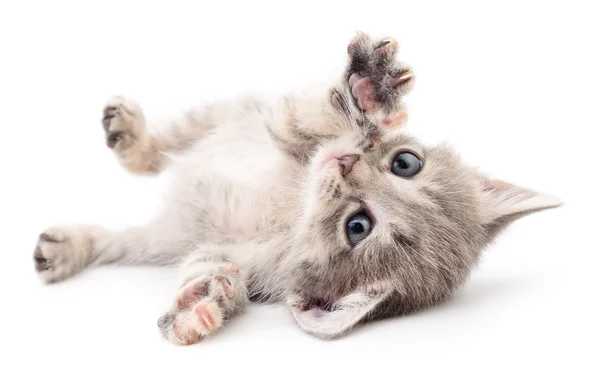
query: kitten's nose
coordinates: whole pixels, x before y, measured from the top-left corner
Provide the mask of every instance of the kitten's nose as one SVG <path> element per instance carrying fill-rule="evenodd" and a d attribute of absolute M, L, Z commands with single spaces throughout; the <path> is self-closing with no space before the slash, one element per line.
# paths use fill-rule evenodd
<path fill-rule="evenodd" d="M 345 155 L 337 158 L 342 176 L 346 176 L 347 174 L 351 172 L 353 165 L 359 160 L 360 156 L 356 154 L 352 154 L 350 155 Z"/>

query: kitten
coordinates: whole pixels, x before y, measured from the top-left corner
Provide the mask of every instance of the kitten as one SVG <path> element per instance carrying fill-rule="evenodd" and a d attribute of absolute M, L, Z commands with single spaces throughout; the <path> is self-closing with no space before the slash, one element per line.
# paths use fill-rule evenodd
<path fill-rule="evenodd" d="M 173 187 L 161 216 L 144 226 L 113 232 L 97 226 L 56 226 L 40 234 L 34 254 L 36 270 L 45 282 L 61 281 L 89 266 L 109 263 L 181 265 L 181 287 L 171 307 L 157 322 L 164 337 L 177 344 L 192 344 L 211 335 L 244 308 L 248 301 L 286 302 L 302 329 L 321 338 L 338 337 L 362 322 L 399 315 L 433 305 L 449 296 L 466 280 L 484 248 L 512 221 L 525 215 L 561 205 L 555 198 L 486 177 L 461 162 L 454 152 L 444 147 L 427 147 L 397 130 L 407 121 L 402 99 L 415 83 L 411 69 L 395 60 L 397 45 L 394 39 L 374 40 L 362 33 L 348 44 L 349 64 L 340 79 L 332 84 L 272 101 L 246 100 L 197 108 L 167 126 L 163 135 L 150 135 L 142 111 L 136 104 L 121 97 L 112 98 L 104 109 L 103 122 L 108 144 L 124 167 L 134 173 L 156 174 L 168 169 L 174 175 Z"/>

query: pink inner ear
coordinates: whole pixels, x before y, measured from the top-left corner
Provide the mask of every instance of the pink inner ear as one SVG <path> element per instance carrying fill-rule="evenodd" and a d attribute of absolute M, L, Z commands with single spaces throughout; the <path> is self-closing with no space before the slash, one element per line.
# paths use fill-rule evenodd
<path fill-rule="evenodd" d="M 523 188 L 501 180 L 493 179 L 485 179 L 482 184 L 488 207 L 493 219 L 508 215 L 520 213 L 538 211 L 558 206 L 562 203 L 557 198 L 541 194 L 531 189 Z"/>
<path fill-rule="evenodd" d="M 485 181 L 484 186 L 484 191 L 488 192 L 493 191 L 497 191 L 499 196 L 503 199 L 508 200 L 517 198 L 520 202 L 521 201 L 534 197 L 537 193 L 528 189 L 522 188 L 501 180 L 495 179 Z"/>
<path fill-rule="evenodd" d="M 492 179 L 485 182 L 484 187 L 485 185 L 484 190 L 486 191 L 510 189 L 512 188 L 516 188 L 516 186 L 504 181 L 496 179 Z"/>

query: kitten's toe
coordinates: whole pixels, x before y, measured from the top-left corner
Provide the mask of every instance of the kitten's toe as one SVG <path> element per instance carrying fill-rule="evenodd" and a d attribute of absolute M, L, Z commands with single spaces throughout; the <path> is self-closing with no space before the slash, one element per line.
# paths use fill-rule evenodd
<path fill-rule="evenodd" d="M 52 271 L 55 269 L 56 255 L 52 247 L 56 244 L 63 242 L 65 239 L 64 234 L 55 229 L 49 229 L 39 235 L 38 239 L 38 243 L 34 251 L 35 270 L 39 273 L 47 271 Z M 46 275 L 45 277 L 50 277 Z"/>
<path fill-rule="evenodd" d="M 51 262 L 49 259 L 45 258 L 40 248 L 41 247 L 36 247 L 34 254 L 35 268 L 37 272 L 41 272 L 47 270 L 51 268 Z"/>
<path fill-rule="evenodd" d="M 222 290 L 224 296 L 229 299 L 233 297 L 234 295 L 234 289 L 232 281 L 229 277 L 220 275 L 215 277 L 215 279 L 218 283 Z"/>
<path fill-rule="evenodd" d="M 213 302 L 213 303 L 197 305 L 194 309 L 195 319 L 202 325 L 202 329 L 208 334 L 218 327 L 222 322 L 222 315 L 219 308 L 217 304 Z"/>
<path fill-rule="evenodd" d="M 199 333 L 193 329 L 189 329 L 177 324 L 173 325 L 172 337 L 171 339 L 174 343 L 182 345 L 189 345 L 194 344 L 200 341 L 201 337 Z"/>
<path fill-rule="evenodd" d="M 52 260 L 45 256 L 42 250 L 42 246 L 44 246 L 44 243 L 57 243 L 61 242 L 64 238 L 61 233 L 57 231 L 52 234 L 49 230 L 40 234 L 38 238 L 38 244 L 34 250 L 34 254 L 35 268 L 37 272 L 40 272 L 48 270 L 52 268 Z"/>
<path fill-rule="evenodd" d="M 209 295 L 210 284 L 211 283 L 203 279 L 196 279 L 184 287 L 177 298 L 177 308 L 181 310 L 190 308 L 201 299 Z"/>
<path fill-rule="evenodd" d="M 234 296 L 233 280 L 228 275 L 216 275 L 211 277 L 200 277 L 189 282 L 182 288 L 177 298 L 176 305 L 179 310 L 188 309 L 201 300 L 207 297 L 220 301 L 229 299 Z M 231 266 L 221 267 L 219 272 L 226 273 L 232 270 L 238 270 L 237 265 L 233 264 Z"/>
<path fill-rule="evenodd" d="M 370 37 L 366 33 L 358 31 L 356 35 L 348 45 L 347 50 L 348 55 L 352 56 L 361 51 L 370 44 Z"/>
<path fill-rule="evenodd" d="M 39 235 L 39 239 L 43 241 L 52 242 L 56 243 L 64 241 L 65 237 L 64 233 L 58 229 L 52 229 L 52 228 L 47 230 Z"/>
<path fill-rule="evenodd" d="M 104 108 L 103 113 L 103 117 L 102 122 L 105 132 L 108 132 L 110 128 L 112 121 L 112 119 L 116 117 L 118 115 L 119 111 L 118 107 L 112 105 L 108 105 Z"/>
<path fill-rule="evenodd" d="M 387 84 L 391 87 L 396 87 L 406 86 L 411 83 L 413 78 L 413 74 L 412 70 L 408 69 L 403 69 L 398 73 L 394 76 L 390 78 L 387 80 Z"/>
<path fill-rule="evenodd" d="M 398 47 L 398 43 L 394 38 L 389 38 L 381 41 L 377 44 L 374 53 L 375 57 L 379 60 L 384 59 L 393 59 Z"/>

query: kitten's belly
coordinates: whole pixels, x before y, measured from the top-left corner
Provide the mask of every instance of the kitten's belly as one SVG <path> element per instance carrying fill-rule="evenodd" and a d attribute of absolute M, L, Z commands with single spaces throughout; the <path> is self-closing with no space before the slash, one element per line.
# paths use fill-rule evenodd
<path fill-rule="evenodd" d="M 202 209 L 202 215 L 208 215 L 210 227 L 228 236 L 253 238 L 289 219 L 289 212 L 295 212 L 288 205 L 296 203 L 294 199 L 297 193 L 293 188 L 297 185 L 288 173 L 290 162 L 273 143 L 266 129 L 264 119 L 259 115 L 252 115 L 237 122 L 218 126 L 213 134 L 198 142 L 185 159 L 187 168 L 181 174 L 195 182 L 194 207 Z M 281 204 L 285 205 L 286 211 L 282 212 Z"/>
<path fill-rule="evenodd" d="M 240 185 L 246 184 L 251 186 L 259 184 L 264 186 L 266 178 L 281 175 L 282 167 L 285 163 L 284 157 L 273 144 L 264 126 L 264 121 L 261 116 L 250 116 L 245 120 L 239 122 L 218 126 L 215 134 L 199 142 L 198 147 L 198 154 L 203 158 L 204 170 Z"/>

